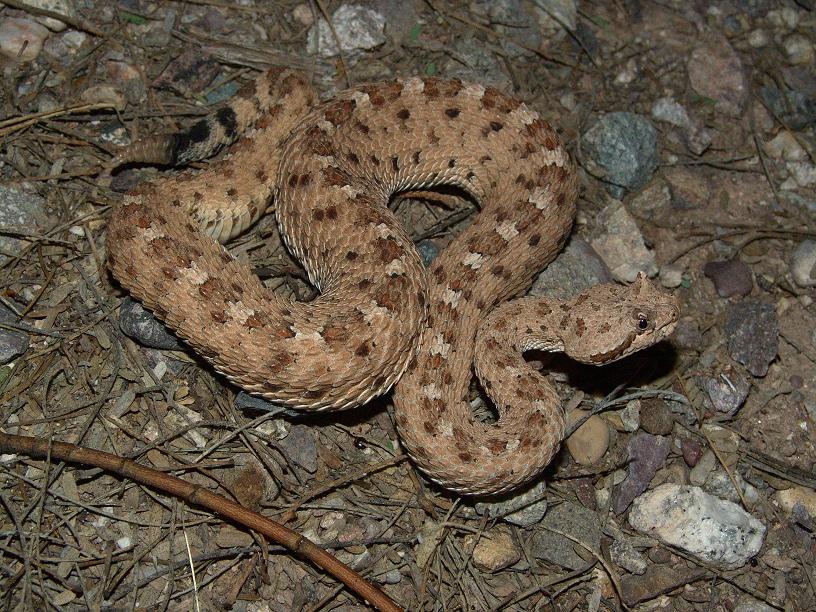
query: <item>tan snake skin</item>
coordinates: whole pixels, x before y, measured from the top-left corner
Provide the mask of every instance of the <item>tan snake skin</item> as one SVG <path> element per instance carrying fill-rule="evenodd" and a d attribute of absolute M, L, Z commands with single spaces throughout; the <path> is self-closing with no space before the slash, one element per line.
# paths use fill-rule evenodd
<path fill-rule="evenodd" d="M 632 287 L 599 286 L 565 304 L 527 297 L 492 308 L 528 287 L 535 275 L 554 258 L 571 232 L 577 189 L 576 170 L 554 130 L 526 105 L 494 89 L 452 80 L 411 78 L 357 87 L 315 107 L 314 91 L 295 73 L 274 68 L 243 89 L 229 105 L 183 134 L 139 140 L 112 162 L 144 161 L 175 164 L 201 158 L 243 135 L 226 156 L 202 172 L 171 175 L 129 194 L 110 219 L 107 241 L 108 265 L 118 280 L 226 377 L 248 391 L 287 406 L 312 410 L 341 409 L 361 404 L 395 386 L 394 400 L 398 433 L 409 454 L 429 478 L 454 491 L 470 494 L 503 493 L 531 479 L 548 463 L 563 437 L 564 419 L 558 396 L 545 378 L 526 364 L 520 353 L 533 348 L 560 350 L 589 363 L 607 363 L 658 341 L 671 333 L 678 315 L 677 301 L 641 277 Z M 434 262 L 427 274 L 409 237 L 386 205 L 394 193 L 443 185 L 461 188 L 478 202 L 482 211 Z M 223 243 L 259 219 L 269 202 L 273 202 L 281 234 L 321 295 L 305 304 L 278 296 L 206 234 Z M 501 413 L 497 424 L 484 424 L 474 419 L 466 400 L 474 361 L 476 372 Z"/>

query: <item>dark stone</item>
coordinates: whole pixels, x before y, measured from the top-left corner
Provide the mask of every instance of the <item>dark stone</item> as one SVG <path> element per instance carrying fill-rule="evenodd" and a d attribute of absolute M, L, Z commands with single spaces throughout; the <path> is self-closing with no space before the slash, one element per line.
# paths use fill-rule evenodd
<path fill-rule="evenodd" d="M 649 434 L 641 434 L 629 440 L 628 449 L 630 459 L 628 476 L 621 484 L 614 497 L 612 509 L 617 515 L 625 511 L 636 497 L 645 491 L 658 469 L 664 466 L 669 450 L 670 444 L 666 438 Z"/>
<path fill-rule="evenodd" d="M 779 338 L 779 326 L 774 304 L 753 300 L 748 300 L 733 305 L 729 308 L 724 332 L 728 338 L 728 352 L 733 359 L 744 365 L 753 376 L 761 377 L 767 375 L 770 363 L 777 357 Z"/>
<path fill-rule="evenodd" d="M 119 325 L 122 332 L 144 346 L 162 350 L 179 350 L 183 348 L 182 342 L 159 320 L 149 311 L 144 308 L 139 302 L 128 297 L 123 300 L 120 307 Z"/>
<path fill-rule="evenodd" d="M 651 434 L 661 436 L 670 434 L 673 430 L 674 422 L 672 412 L 663 400 L 659 398 L 649 398 L 641 401 L 640 424 L 642 429 Z"/>
<path fill-rule="evenodd" d="M 704 274 L 713 281 L 719 296 L 724 298 L 737 296 L 742 297 L 749 295 L 753 287 L 753 280 L 750 268 L 738 259 L 728 261 L 714 261 L 706 263 L 703 268 Z"/>

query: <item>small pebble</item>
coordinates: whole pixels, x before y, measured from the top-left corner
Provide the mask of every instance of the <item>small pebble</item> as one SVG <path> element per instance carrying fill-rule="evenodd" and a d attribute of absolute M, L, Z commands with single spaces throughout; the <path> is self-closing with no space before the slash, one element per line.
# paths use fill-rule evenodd
<path fill-rule="evenodd" d="M 750 382 L 735 370 L 729 367 L 715 377 L 704 377 L 704 387 L 713 405 L 717 411 L 725 413 L 731 416 L 735 415 L 747 398 L 751 387 Z"/>
<path fill-rule="evenodd" d="M 690 472 L 689 480 L 691 484 L 698 486 L 704 485 L 712 471 L 713 471 L 717 464 L 716 456 L 711 450 L 706 450 Z"/>
<path fill-rule="evenodd" d="M 642 428 L 648 433 L 661 436 L 670 434 L 673 430 L 674 422 L 671 411 L 663 400 L 656 398 L 651 398 L 641 401 L 640 422 Z"/>
<path fill-rule="evenodd" d="M 703 268 L 704 275 L 712 280 L 719 296 L 725 298 L 737 296 L 741 297 L 749 295 L 753 287 L 753 280 L 750 268 L 740 260 L 729 260 L 727 261 L 715 261 L 707 262 Z"/>
<path fill-rule="evenodd" d="M 542 521 L 540 529 L 534 530 L 530 548 L 534 556 L 571 569 L 576 569 L 586 564 L 586 556 L 591 557 L 592 553 L 587 551 L 583 546 L 578 546 L 570 539 L 560 533 L 578 536 L 582 544 L 592 551 L 599 552 L 601 537 L 601 523 L 599 515 L 573 502 L 566 501 L 553 507 Z"/>
<path fill-rule="evenodd" d="M 637 431 L 641 423 L 641 412 L 642 402 L 638 399 L 630 400 L 624 409 L 620 411 L 620 418 L 623 431 L 631 433 Z"/>
<path fill-rule="evenodd" d="M 475 566 L 483 571 L 494 573 L 506 568 L 516 563 L 521 559 L 521 555 L 510 532 L 505 527 L 499 526 L 482 534 L 473 550 L 473 561 Z M 465 546 L 470 549 L 477 536 L 470 535 L 465 538 Z"/>
<path fill-rule="evenodd" d="M 773 496 L 787 515 L 795 515 L 799 506 L 799 512 L 805 512 L 811 520 L 816 520 L 816 491 L 800 486 L 794 486 L 790 488 L 778 492 Z"/>
<path fill-rule="evenodd" d="M 602 458 L 608 449 L 609 441 L 609 433 L 606 421 L 597 415 L 593 415 L 566 440 L 566 446 L 574 460 L 581 465 L 593 465 Z M 589 412 L 582 410 L 573 410 L 568 416 L 568 425 L 573 424 Z"/>
<path fill-rule="evenodd" d="M 799 286 L 805 288 L 816 286 L 816 241 L 812 240 L 805 240 L 799 244 L 792 254 L 790 266 L 791 274 L 795 283 Z"/>
<path fill-rule="evenodd" d="M 679 287 L 683 281 L 683 266 L 676 264 L 668 264 L 661 267 L 659 275 L 659 281 L 663 287 L 671 289 Z"/>
<path fill-rule="evenodd" d="M 804 148 L 800 145 L 793 132 L 786 130 L 782 130 L 772 139 L 765 143 L 763 148 L 766 154 L 775 159 L 789 161 L 804 161 L 807 157 L 807 153 Z"/>
<path fill-rule="evenodd" d="M 704 339 L 700 330 L 698 321 L 690 317 L 683 317 L 678 322 L 672 337 L 673 343 L 683 349 L 701 351 L 704 347 Z"/>
<path fill-rule="evenodd" d="M 646 572 L 647 566 L 647 562 L 643 555 L 636 550 L 633 546 L 622 540 L 615 540 L 610 547 L 610 555 L 613 562 L 620 567 L 631 573 L 640 575 Z"/>
<path fill-rule="evenodd" d="M 790 63 L 796 65 L 808 65 L 813 63 L 815 54 L 813 43 L 810 38 L 802 34 L 794 33 L 785 38 L 783 42 L 783 48 L 787 56 Z"/>
<path fill-rule="evenodd" d="M 499 501 L 480 501 L 475 504 L 475 510 L 479 515 L 493 517 L 500 517 L 505 521 L 523 527 L 529 527 L 539 522 L 544 516 L 547 510 L 546 489 L 546 480 L 542 479 L 531 487 L 513 492 L 510 497 Z"/>
<path fill-rule="evenodd" d="M 768 35 L 766 31 L 761 29 L 756 29 L 749 33 L 748 38 L 748 42 L 750 46 L 756 49 L 762 48 L 768 45 L 770 40 Z"/>
<path fill-rule="evenodd" d="M 120 306 L 119 317 L 119 326 L 123 333 L 145 346 L 152 348 L 164 350 L 181 350 L 183 346 L 175 335 L 149 311 L 144 308 L 139 302 L 128 297 L 123 300 Z"/>
<path fill-rule="evenodd" d="M 686 438 L 681 441 L 681 451 L 684 461 L 690 468 L 694 468 L 703 455 L 703 450 L 700 444 L 695 441 L 696 440 Z"/>
<path fill-rule="evenodd" d="M 653 252 L 648 249 L 636 221 L 620 201 L 614 200 L 597 214 L 595 227 L 590 238 L 590 243 L 608 266 L 616 280 L 629 283 L 633 282 L 641 271 L 645 271 L 650 278 L 656 274 L 658 269 Z"/>

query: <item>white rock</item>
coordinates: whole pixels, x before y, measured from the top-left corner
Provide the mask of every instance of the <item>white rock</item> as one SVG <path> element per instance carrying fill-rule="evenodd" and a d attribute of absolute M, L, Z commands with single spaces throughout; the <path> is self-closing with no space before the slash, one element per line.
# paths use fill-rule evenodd
<path fill-rule="evenodd" d="M 354 4 L 344 4 L 335 11 L 332 17 L 332 22 L 343 52 L 348 52 L 358 49 L 371 49 L 385 43 L 384 29 L 386 20 L 382 14 L 370 8 Z M 311 28 L 308 35 L 307 48 L 310 53 L 318 52 L 323 57 L 331 57 L 338 54 L 336 41 L 325 19 L 321 18 L 317 25 Z"/>
<path fill-rule="evenodd" d="M 48 29 L 38 23 L 25 19 L 8 19 L 0 22 L 0 54 L 10 59 L 23 62 L 30 62 L 37 58 L 49 33 Z"/>
<path fill-rule="evenodd" d="M 659 280 L 662 286 L 668 288 L 677 288 L 682 284 L 683 278 L 683 267 L 678 264 L 667 264 L 662 267 L 659 274 Z"/>
<path fill-rule="evenodd" d="M 761 549 L 766 528 L 762 523 L 734 503 L 711 496 L 697 487 L 664 484 L 634 499 L 628 522 L 640 532 L 687 551 L 707 562 L 725 569 L 735 569 L 741 567 Z"/>
<path fill-rule="evenodd" d="M 664 97 L 657 100 L 653 105 L 651 111 L 652 117 L 658 121 L 666 122 L 677 127 L 688 128 L 692 124 L 685 108 L 671 97 Z"/>
<path fill-rule="evenodd" d="M 790 174 L 790 178 L 783 182 L 780 188 L 788 190 L 798 187 L 807 187 L 816 182 L 816 167 L 808 162 L 804 161 L 794 161 L 787 164 L 787 169 Z"/>
<path fill-rule="evenodd" d="M 784 50 L 790 62 L 796 65 L 805 65 L 814 63 L 814 45 L 808 37 L 798 33 L 794 33 L 784 39 L 783 44 Z"/>
<path fill-rule="evenodd" d="M 804 288 L 816 286 L 816 241 L 810 240 L 805 240 L 799 244 L 792 254 L 790 266 L 792 277 L 796 284 Z"/>
<path fill-rule="evenodd" d="M 766 31 L 760 29 L 756 29 L 749 33 L 748 40 L 750 46 L 754 48 L 762 48 L 766 46 L 769 42 L 769 37 Z"/>
<path fill-rule="evenodd" d="M 592 246 L 605 262 L 616 279 L 623 282 L 634 282 L 641 271 L 645 271 L 649 277 L 655 276 L 658 271 L 654 253 L 647 249 L 642 235 L 635 220 L 620 201 L 615 200 L 599 212 L 597 219 L 596 230 L 590 240 Z"/>

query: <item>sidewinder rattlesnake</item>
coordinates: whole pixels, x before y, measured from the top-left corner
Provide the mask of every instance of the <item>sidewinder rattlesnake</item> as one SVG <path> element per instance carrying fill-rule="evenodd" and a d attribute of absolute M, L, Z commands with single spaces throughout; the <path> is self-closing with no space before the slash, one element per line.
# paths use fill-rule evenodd
<path fill-rule="evenodd" d="M 148 137 L 129 146 L 113 163 L 135 161 L 180 164 L 207 156 L 237 139 L 227 155 L 200 173 L 184 172 L 155 181 L 126 196 L 110 218 L 107 240 L 108 264 L 115 277 L 221 373 L 245 390 L 290 407 L 311 410 L 343 409 L 366 402 L 395 385 L 394 400 L 397 430 L 408 453 L 429 478 L 463 495 L 505 492 L 533 478 L 552 458 L 564 433 L 564 413 L 553 387 L 524 361 L 521 352 L 535 348 L 567 352 L 573 359 L 598 364 L 615 360 L 663 339 L 673 330 L 679 312 L 676 300 L 641 277 L 632 286 L 600 285 L 565 303 L 526 297 L 495 306 L 525 290 L 537 273 L 556 256 L 569 235 L 575 211 L 577 176 L 569 156 L 554 130 L 525 104 L 490 87 L 436 78 L 409 78 L 356 87 L 318 105 L 311 87 L 295 72 L 273 68 L 243 88 L 230 104 L 181 135 Z M 480 205 L 480 213 L 426 270 L 405 230 L 385 204 L 397 192 L 443 186 L 461 188 Z M 271 202 L 287 247 L 300 260 L 320 295 L 308 304 L 284 298 L 267 289 L 253 273 L 219 245 L 255 223 Z M 475 420 L 466 399 L 473 365 L 501 415 L 494 425 Z"/>

